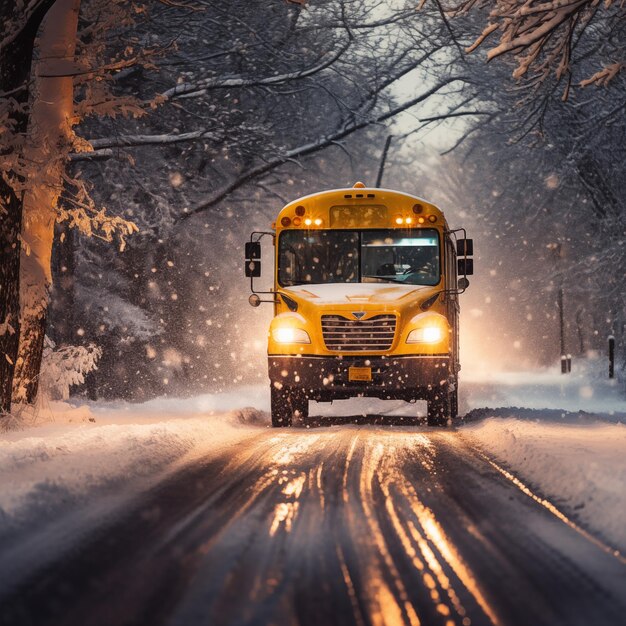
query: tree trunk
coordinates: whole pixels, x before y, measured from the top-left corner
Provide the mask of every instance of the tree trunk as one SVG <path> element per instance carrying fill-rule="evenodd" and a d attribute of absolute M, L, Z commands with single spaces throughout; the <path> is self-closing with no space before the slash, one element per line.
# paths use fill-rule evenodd
<path fill-rule="evenodd" d="M 19 310 L 19 277 L 20 253 L 19 236 L 22 223 L 23 193 L 18 189 L 23 179 L 18 171 L 7 171 L 6 175 L 14 180 L 14 185 L 8 184 L 6 177 L 0 177 L 0 416 L 8 414 L 11 408 L 11 398 L 15 363 L 17 359 L 20 329 Z M 4 136 L 2 152 L 7 155 L 18 152 L 18 137 L 26 132 L 28 124 L 28 114 L 25 108 L 28 103 L 29 92 L 28 88 L 35 37 L 43 16 L 55 0 L 42 0 L 35 7 L 29 19 L 20 24 L 17 5 L 11 2 L 0 3 L 0 34 L 3 38 L 8 35 L 13 35 L 9 44 L 0 49 L 0 92 L 8 94 L 14 100 L 10 107 L 8 121 L 12 128 L 2 128 Z"/>
<path fill-rule="evenodd" d="M 17 358 L 19 335 L 19 243 L 18 236 L 20 231 L 22 211 L 22 205 L 21 198 L 16 195 L 13 190 L 4 180 L 0 178 L 0 197 L 4 198 L 0 223 L 0 416 L 8 414 L 11 408 L 11 394 L 14 371 L 14 365 Z"/>
<path fill-rule="evenodd" d="M 54 283 L 49 308 L 49 317 L 50 323 L 46 334 L 53 340 L 55 344 L 60 346 L 72 344 L 75 339 L 75 251 L 77 235 L 76 229 L 71 226 L 65 221 L 56 225 L 52 259 Z"/>
<path fill-rule="evenodd" d="M 52 283 L 51 261 L 57 203 L 63 187 L 63 176 L 71 144 L 71 128 L 73 116 L 73 69 L 80 0 L 57 0 L 45 17 L 37 44 L 39 60 L 35 72 L 35 95 L 30 116 L 27 142 L 24 150 L 26 161 L 35 164 L 25 186 L 20 275 L 20 335 L 18 356 L 13 384 L 13 402 L 34 402 L 37 392 L 42 356 L 50 291 Z"/>

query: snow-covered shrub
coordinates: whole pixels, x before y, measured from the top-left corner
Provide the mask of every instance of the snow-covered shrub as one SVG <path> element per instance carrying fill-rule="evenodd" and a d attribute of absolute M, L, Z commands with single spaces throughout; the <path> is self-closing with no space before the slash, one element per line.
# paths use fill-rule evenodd
<path fill-rule="evenodd" d="M 132 304 L 110 290 L 101 290 L 92 289 L 83 285 L 78 285 L 76 291 L 76 304 L 84 310 L 88 311 L 100 321 L 106 324 L 109 329 L 117 329 L 125 337 L 132 337 L 141 341 L 146 341 L 163 332 L 158 324 L 140 307 Z"/>
<path fill-rule="evenodd" d="M 94 344 L 90 344 L 86 346 L 67 346 L 57 349 L 55 344 L 46 336 L 40 379 L 38 397 L 48 400 L 68 400 L 71 386 L 84 383 L 84 378 L 86 374 L 97 368 L 97 362 L 102 355 L 102 349 Z"/>

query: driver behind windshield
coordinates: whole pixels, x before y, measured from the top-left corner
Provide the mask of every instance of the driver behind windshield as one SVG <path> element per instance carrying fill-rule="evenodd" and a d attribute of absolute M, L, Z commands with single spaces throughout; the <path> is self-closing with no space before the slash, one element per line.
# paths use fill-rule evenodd
<path fill-rule="evenodd" d="M 434 240 L 426 238 L 386 237 L 382 238 L 364 235 L 362 251 L 362 275 L 364 280 L 379 278 L 412 284 L 428 284 L 433 285 L 439 282 L 439 269 L 438 248 Z"/>
<path fill-rule="evenodd" d="M 303 284 L 311 284 L 385 281 L 421 285 L 436 285 L 439 281 L 439 246 L 437 232 L 433 229 L 424 229 L 418 232 L 404 233 L 387 230 L 353 231 L 349 230 L 287 231 L 280 234 L 279 249 L 279 283 L 284 286 Z"/>

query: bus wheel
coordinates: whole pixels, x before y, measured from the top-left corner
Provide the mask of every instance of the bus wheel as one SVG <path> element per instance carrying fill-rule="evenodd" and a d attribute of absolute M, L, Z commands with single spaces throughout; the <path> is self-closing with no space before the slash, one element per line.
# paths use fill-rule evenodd
<path fill-rule="evenodd" d="M 278 389 L 273 386 L 271 388 L 271 418 L 273 427 L 288 427 L 292 425 L 293 416 L 298 416 L 304 421 L 308 416 L 308 398 L 299 390 L 286 388 Z"/>
<path fill-rule="evenodd" d="M 450 393 L 450 416 L 453 421 L 458 417 L 458 387 L 456 384 L 454 391 Z"/>
<path fill-rule="evenodd" d="M 451 394 L 446 387 L 441 387 L 434 391 L 427 402 L 427 422 L 429 426 L 447 426 L 452 417 L 451 410 Z"/>

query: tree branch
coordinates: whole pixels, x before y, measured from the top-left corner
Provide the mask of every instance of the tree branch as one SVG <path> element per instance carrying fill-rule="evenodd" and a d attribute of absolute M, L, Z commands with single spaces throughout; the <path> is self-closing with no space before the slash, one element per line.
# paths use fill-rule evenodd
<path fill-rule="evenodd" d="M 135 147 L 149 145 L 161 145 L 172 144 L 203 139 L 207 139 L 213 141 L 221 141 L 223 137 L 215 133 L 203 129 L 200 130 L 177 134 L 143 135 L 131 135 L 87 140 L 95 150 L 70 154 L 70 160 L 75 161 L 109 158 L 114 154 L 111 148 Z"/>
<path fill-rule="evenodd" d="M 465 116 L 484 115 L 490 116 L 493 113 L 489 111 L 463 111 L 459 112 L 450 112 L 435 116 L 422 118 L 419 118 L 419 122 L 424 123 L 428 123 L 452 118 Z"/>
<path fill-rule="evenodd" d="M 449 84 L 459 81 L 468 82 L 468 78 L 459 76 L 449 78 L 422 94 L 404 103 L 393 108 L 386 112 L 358 122 L 354 121 L 339 128 L 333 133 L 315 142 L 303 145 L 287 151 L 266 162 L 251 168 L 198 204 L 192 209 L 187 211 L 176 219 L 176 222 L 180 222 L 213 206 L 222 200 L 235 190 L 251 180 L 272 170 L 288 161 L 317 152 L 334 144 L 338 141 L 357 131 L 370 126 L 381 123 L 422 102 Z"/>
<path fill-rule="evenodd" d="M 315 74 L 327 68 L 340 58 L 350 45 L 350 40 L 345 45 L 340 48 L 338 52 L 323 62 L 304 70 L 263 78 L 247 78 L 239 76 L 235 76 L 230 78 L 209 78 L 198 81 L 194 83 L 183 83 L 163 92 L 160 96 L 170 99 L 181 97 L 192 94 L 195 96 L 204 94 L 210 89 L 220 89 L 238 87 L 245 87 L 275 85 L 284 83 L 293 80 L 298 80 Z"/>

